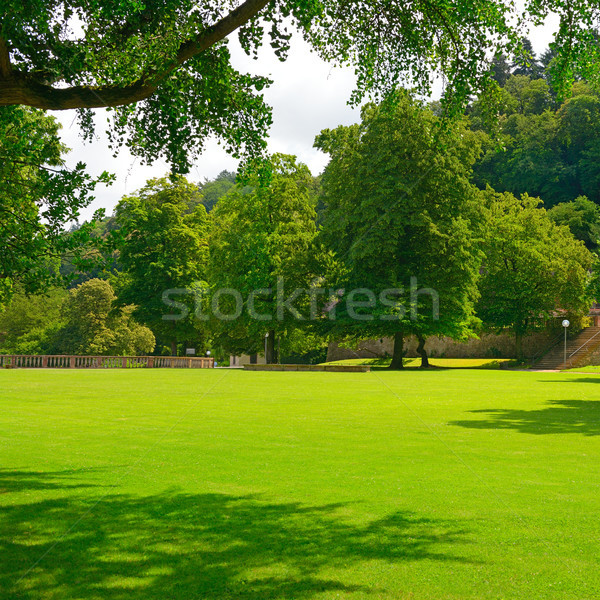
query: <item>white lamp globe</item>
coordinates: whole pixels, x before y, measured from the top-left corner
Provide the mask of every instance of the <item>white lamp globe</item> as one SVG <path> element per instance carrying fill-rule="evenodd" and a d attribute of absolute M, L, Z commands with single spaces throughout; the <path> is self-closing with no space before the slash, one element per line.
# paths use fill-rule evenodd
<path fill-rule="evenodd" d="M 565 318 L 562 322 L 562 326 L 566 328 L 570 326 L 570 321 L 566 319 Z"/>

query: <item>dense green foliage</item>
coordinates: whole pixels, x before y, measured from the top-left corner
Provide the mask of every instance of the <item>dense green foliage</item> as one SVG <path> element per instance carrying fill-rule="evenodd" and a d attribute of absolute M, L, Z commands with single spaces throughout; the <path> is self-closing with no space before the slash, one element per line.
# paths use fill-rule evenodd
<path fill-rule="evenodd" d="M 402 93 L 377 107 L 367 105 L 360 125 L 323 131 L 315 143 L 332 157 L 323 177 L 323 239 L 345 265 L 346 275 L 334 285 L 345 290 L 338 305 L 334 329 L 356 338 L 396 335 L 395 366 L 401 367 L 402 335 L 445 335 L 462 339 L 472 332 L 474 303 L 478 295 L 477 280 L 481 259 L 477 245 L 479 216 L 477 191 L 469 181 L 471 167 L 479 151 L 478 138 L 461 126 L 446 130 L 440 129 L 438 118 Z M 356 309 L 348 307 L 355 297 L 360 299 L 362 306 Z M 439 307 L 432 294 L 422 292 L 429 287 L 439 299 Z M 416 286 L 422 291 L 417 298 Z"/>
<path fill-rule="evenodd" d="M 558 309 L 565 311 L 572 318 L 586 313 L 591 303 L 589 284 L 589 273 L 593 265 L 593 258 L 582 242 L 574 239 L 567 226 L 557 226 L 548 216 L 544 208 L 539 208 L 539 200 L 525 195 L 520 200 L 507 193 L 499 194 L 489 189 L 483 193 L 486 233 L 484 244 L 485 257 L 480 284 L 481 297 L 477 310 L 478 314 L 487 325 L 500 330 L 508 327 L 513 329 L 517 342 L 517 357 L 522 358 L 521 339 L 533 329 L 545 325 Z"/>
<path fill-rule="evenodd" d="M 179 353 L 192 346 L 201 354 L 210 348 L 223 360 L 229 354 L 263 353 L 265 346 L 269 361 L 277 360 L 277 354 L 297 360 L 322 360 L 323 336 L 348 342 L 390 335 L 397 339 L 393 367 L 401 367 L 404 336 L 417 335 L 423 360 L 427 365 L 426 338 L 435 334 L 461 338 L 475 334 L 479 323 L 494 330 L 513 329 L 518 341 L 531 329 L 547 325 L 560 308 L 579 326 L 600 283 L 592 253 L 597 251 L 600 224 L 598 204 L 582 196 L 546 211 L 526 195 L 520 202 L 508 193 L 482 192 L 470 181 L 472 164 L 480 170 L 489 160 L 491 149 L 477 162 L 481 146 L 489 145 L 485 132 L 469 130 L 467 120 L 450 126 L 402 91 L 379 105 L 366 105 L 361 124 L 322 131 L 315 144 L 332 156 L 322 177 L 315 178 L 291 156 L 275 155 L 259 169 L 246 172 L 236 184 L 236 175 L 226 172 L 197 186 L 180 177 L 152 180 L 136 194 L 123 198 L 113 216 L 68 233 L 102 241 L 109 252 L 102 268 L 87 269 L 79 275 L 63 261 L 61 272 L 77 276 L 79 282 L 99 277 L 112 280 L 124 321 L 133 317 L 151 329 L 158 340 L 157 352 Z M 29 301 L 20 296 L 4 316 L 4 351 L 41 352 L 124 352 L 125 345 L 85 331 L 90 317 L 78 312 L 68 323 L 62 308 L 60 318 L 25 319 L 16 316 L 22 301 L 34 313 L 49 300 L 34 296 Z M 527 91 L 532 81 L 525 75 L 507 78 L 506 95 L 514 100 L 518 89 L 525 106 L 537 106 L 536 93 Z M 526 114 L 514 113 L 506 119 L 526 118 Z M 24 322 L 30 322 L 28 333 L 22 332 Z M 476 106 L 470 117 L 477 124 Z M 523 168 L 520 185 L 528 178 Z"/>
<path fill-rule="evenodd" d="M 600 498 L 597 478 L 600 449 L 600 406 L 597 375 L 458 370 L 357 373 L 253 373 L 228 370 L 149 369 L 63 372 L 5 370 L 0 372 L 2 451 L 0 510 L 0 594 L 2 598 L 69 600 L 276 600 L 500 600 L 578 600 L 595 598 L 600 585 L 598 554 Z"/>
<path fill-rule="evenodd" d="M 600 206 L 587 198 L 581 196 L 570 202 L 561 203 L 555 206 L 548 212 L 548 216 L 558 225 L 567 225 L 575 238 L 582 241 L 590 251 L 597 253 L 600 248 Z"/>
<path fill-rule="evenodd" d="M 174 180 L 162 179 L 152 179 L 134 195 L 124 197 L 119 203 L 115 211 L 116 222 L 121 228 L 119 251 L 119 263 L 123 269 L 117 280 L 119 303 L 135 305 L 134 316 L 152 329 L 164 344 L 169 344 L 175 354 L 178 341 L 202 341 L 201 322 L 195 318 L 196 298 L 186 291 L 196 289 L 200 294 L 207 270 L 209 220 L 197 186 L 188 182 L 181 176 Z M 165 300 L 183 303 L 183 310 L 169 313 Z"/>
<path fill-rule="evenodd" d="M 28 354 L 43 354 L 52 350 L 52 339 L 55 332 L 63 326 L 62 307 L 68 294 L 66 290 L 59 288 L 52 288 L 43 294 L 26 294 L 18 290 L 12 295 L 11 300 L 0 314 L 0 352 L 5 353 Z"/>
<path fill-rule="evenodd" d="M 316 245 L 315 198 L 311 195 L 312 177 L 306 165 L 296 163 L 295 157 L 274 154 L 269 164 L 270 175 L 266 181 L 256 178 L 249 180 L 253 191 L 248 193 L 238 186 L 220 200 L 213 212 L 214 226 L 210 242 L 211 255 L 209 280 L 213 289 L 212 308 L 225 315 L 239 314 L 239 318 L 215 319 L 213 326 L 219 344 L 233 353 L 255 353 L 263 350 L 264 337 L 268 333 L 267 346 L 269 362 L 276 362 L 277 344 L 281 335 L 284 344 L 283 351 L 292 351 L 292 333 L 307 317 L 308 296 L 304 293 L 291 304 L 289 309 L 277 304 L 298 289 L 308 290 L 314 279 L 321 275 L 325 257 L 320 255 Z M 237 304 L 230 294 L 221 294 L 218 290 L 235 289 L 240 295 Z"/>
<path fill-rule="evenodd" d="M 22 293 L 16 294 L 5 311 L 0 314 L 0 352 L 5 353 L 28 354 L 135 355 L 152 353 L 155 346 L 155 339 L 151 330 L 137 323 L 132 317 L 133 306 L 117 307 L 115 294 L 109 282 L 99 279 L 91 279 L 67 292 L 61 289 L 52 289 L 47 294 L 27 295 Z"/>
<path fill-rule="evenodd" d="M 80 123 L 86 135 L 93 135 L 92 107 L 109 107 L 113 110 L 112 139 L 116 146 L 126 143 L 132 152 L 148 160 L 164 155 L 176 169 L 187 169 L 210 135 L 218 137 L 233 154 L 262 152 L 271 114 L 260 93 L 270 80 L 238 72 L 232 65 L 227 39 L 235 34 L 244 51 L 255 56 L 266 38 L 278 58 L 285 60 L 293 32 L 304 38 L 321 57 L 335 64 L 353 65 L 358 78 L 353 101 L 358 102 L 368 94 L 387 94 L 401 83 L 411 85 L 426 96 L 432 87 L 432 73 L 443 74 L 446 84 L 444 103 L 455 114 L 471 96 L 481 94 L 493 103 L 497 64 L 490 65 L 490 57 L 505 51 L 514 63 L 517 73 L 536 74 L 531 65 L 531 48 L 520 37 L 525 27 L 542 22 L 545 16 L 555 13 L 561 20 L 554 40 L 550 76 L 557 90 L 563 93 L 577 76 L 597 81 L 599 49 L 593 27 L 598 24 L 599 8 L 589 0 L 573 5 L 563 0 L 530 0 L 521 8 L 506 0 L 417 0 L 405 4 L 394 0 L 230 1 L 167 0 L 148 4 L 135 0 L 106 0 L 99 4 L 60 0 L 28 2 L 5 0 L 0 11 L 0 105 L 26 105 L 46 109 L 80 109 Z"/>
<path fill-rule="evenodd" d="M 87 206 L 92 199 L 91 194 L 99 181 L 106 182 L 111 179 L 105 173 L 96 181 L 85 173 L 85 165 L 79 163 L 71 170 L 64 167 L 63 155 L 66 149 L 57 136 L 59 125 L 53 117 L 46 116 L 43 112 L 20 107 L 0 107 L 0 305 L 10 297 L 13 288 L 17 285 L 28 291 L 38 290 L 61 279 L 58 270 L 61 259 L 70 261 L 80 268 L 88 268 L 90 263 L 86 258 L 91 226 L 88 224 L 69 234 L 65 231 L 70 224 L 77 221 L 81 209 Z"/>
<path fill-rule="evenodd" d="M 273 51 L 284 60 L 290 41 L 289 25 L 299 32 L 320 55 L 333 62 L 355 65 L 358 76 L 357 97 L 372 89 L 384 92 L 394 88 L 402 77 L 411 77 L 424 89 L 430 89 L 430 71 L 441 68 L 458 98 L 487 85 L 486 51 L 513 38 L 507 23 L 512 9 L 501 1 L 473 0 L 470 7 L 458 2 L 453 7 L 437 0 L 406 5 L 388 0 L 345 2 L 326 0 L 307 2 L 248 0 L 244 2 L 171 0 L 149 5 L 134 0 L 108 0 L 99 4 L 54 0 L 24 4 L 10 0 L 2 4 L 0 39 L 0 104 L 24 104 L 47 109 L 81 109 L 81 125 L 89 135 L 93 129 L 89 108 L 105 106 L 114 108 L 113 139 L 118 144 L 126 142 L 133 152 L 148 159 L 162 154 L 180 169 L 189 166 L 189 153 L 199 153 L 208 135 L 217 135 L 234 154 L 244 147 L 251 152 L 261 151 L 271 114 L 259 94 L 269 80 L 240 73 L 231 64 L 226 38 L 237 30 L 237 38 L 246 52 L 254 55 L 268 33 Z M 577 29 L 572 17 L 568 34 Z"/>
<path fill-rule="evenodd" d="M 574 86 L 572 97 L 562 103 L 556 103 L 546 79 L 532 79 L 527 76 L 519 75 L 509 77 L 502 91 L 499 121 L 499 137 L 502 147 L 498 149 L 498 143 L 490 140 L 485 156 L 475 166 L 474 181 L 481 187 L 488 185 L 501 192 L 507 191 L 519 196 L 525 193 L 541 198 L 547 208 L 563 202 L 568 202 L 584 195 L 596 203 L 600 203 L 600 144 L 600 99 L 587 84 L 580 82 Z M 479 107 L 475 105 L 471 114 L 474 127 L 488 129 L 481 121 Z"/>
<path fill-rule="evenodd" d="M 15 281 L 25 293 L 44 288 L 55 279 L 67 276 L 75 283 L 108 277 L 115 286 L 119 303 L 158 336 L 158 352 L 177 352 L 190 345 L 203 352 L 212 347 L 219 355 L 262 352 L 267 332 L 267 356 L 274 361 L 277 349 L 297 360 L 317 360 L 324 335 L 348 341 L 394 334 L 397 344 L 395 366 L 401 366 L 403 335 L 418 335 L 425 365 L 427 335 L 446 335 L 461 339 L 474 333 L 480 321 L 491 329 L 513 328 L 518 340 L 532 328 L 548 325 L 558 308 L 568 311 L 574 323 L 581 325 L 591 299 L 600 291 L 598 264 L 588 252 L 597 253 L 600 240 L 600 171 L 595 149 L 600 137 L 600 101 L 588 83 L 576 81 L 571 99 L 560 101 L 561 88 L 553 74 L 559 57 L 554 46 L 538 62 L 526 38 L 512 62 L 499 52 L 491 63 L 496 85 L 497 126 L 490 128 L 488 100 L 479 100 L 468 107 L 466 119 L 444 122 L 442 103 L 432 103 L 428 109 L 398 90 L 379 105 L 365 105 L 361 124 L 322 131 L 315 144 L 332 158 L 322 177 L 315 178 L 292 157 L 278 156 L 241 174 L 224 171 L 213 180 L 192 185 L 180 176 L 151 181 L 135 195 L 123 199 L 112 217 L 65 229 L 88 202 L 95 182 L 85 176 L 81 164 L 71 173 L 61 167 L 63 148 L 56 140 L 56 124 L 42 113 L 18 107 L 4 108 L 5 150 L 12 153 L 4 168 L 6 175 L 0 241 L 7 249 L 2 280 L 5 302 Z M 52 326 L 32 320 L 29 335 L 12 335 L 24 323 L 11 308 L 4 317 L 4 349 L 36 349 L 52 347 Z M 218 291 L 233 287 L 242 299 L 240 319 L 214 318 L 215 307 L 235 312 L 236 299 Z M 294 297 L 278 319 L 278 304 L 297 288 L 311 290 Z M 91 242 L 105 249 L 104 262 L 95 267 Z M 33 312 L 47 300 L 38 296 L 26 301 Z M 273 321 L 247 316 L 251 305 L 257 315 L 274 314 Z M 525 261 L 519 268 L 506 269 L 506 260 Z M 532 196 L 539 195 L 549 211 L 542 210 Z M 21 155 L 31 162 L 17 169 Z M 500 193 L 478 191 L 490 185 Z M 29 136 L 39 141 L 35 146 L 26 143 Z M 551 255 L 565 268 L 555 268 Z M 20 186 L 32 193 L 19 196 Z M 555 252 L 543 253 L 543 243 Z"/>

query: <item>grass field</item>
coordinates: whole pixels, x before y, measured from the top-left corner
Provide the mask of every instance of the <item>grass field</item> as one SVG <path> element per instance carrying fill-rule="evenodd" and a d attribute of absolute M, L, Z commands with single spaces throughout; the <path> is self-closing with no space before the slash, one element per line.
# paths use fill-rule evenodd
<path fill-rule="evenodd" d="M 596 373 L 600 373 L 600 366 L 598 365 L 588 365 L 590 366 L 579 367 L 565 370 L 565 371 L 570 372 L 579 372 Z"/>
<path fill-rule="evenodd" d="M 502 366 L 512 366 L 517 364 L 515 360 L 509 359 L 473 358 L 469 359 L 459 358 L 429 358 L 431 368 L 463 368 L 472 369 L 476 368 L 487 369 L 498 369 Z M 347 359 L 327 362 L 323 364 L 336 365 L 370 365 L 375 368 L 379 367 L 386 368 L 391 362 L 391 358 L 359 358 L 357 359 Z M 421 358 L 403 358 L 403 365 L 408 368 L 419 368 L 421 363 Z"/>
<path fill-rule="evenodd" d="M 225 370 L 33 371 L 0 371 L 0 598 L 101 600 L 274 599 L 597 599 L 600 595 L 600 375 L 463 370 L 354 373 L 290 373 Z"/>

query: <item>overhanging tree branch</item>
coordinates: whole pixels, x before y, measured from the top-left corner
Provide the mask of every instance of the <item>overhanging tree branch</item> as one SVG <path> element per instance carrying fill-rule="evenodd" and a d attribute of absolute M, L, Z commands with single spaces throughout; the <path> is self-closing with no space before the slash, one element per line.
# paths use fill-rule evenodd
<path fill-rule="evenodd" d="M 81 108 L 113 107 L 137 102 L 151 96 L 158 88 L 161 82 L 182 64 L 224 39 L 234 31 L 254 17 L 268 4 L 270 0 L 247 0 L 218 22 L 204 30 L 194 38 L 181 44 L 175 58 L 159 70 L 153 69 L 128 86 L 74 86 L 60 89 L 34 79 L 26 74 L 11 71 L 8 52 L 5 41 L 0 38 L 0 105 L 10 105 L 21 104 L 47 110 L 63 110 Z"/>

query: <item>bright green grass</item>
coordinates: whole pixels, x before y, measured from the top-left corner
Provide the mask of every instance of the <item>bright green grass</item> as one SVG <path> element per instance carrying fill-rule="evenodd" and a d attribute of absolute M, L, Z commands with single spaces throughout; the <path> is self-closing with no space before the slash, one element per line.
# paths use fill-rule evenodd
<path fill-rule="evenodd" d="M 565 370 L 567 372 L 571 371 L 572 372 L 583 372 L 596 373 L 600 373 L 600 365 L 588 365 L 590 366 L 581 367 Z"/>
<path fill-rule="evenodd" d="M 499 369 L 501 364 L 510 365 L 515 362 L 510 359 L 501 359 L 479 358 L 468 359 L 446 358 L 429 358 L 431 367 L 450 368 L 467 368 L 471 369 L 475 368 L 494 369 Z M 347 359 L 329 362 L 323 364 L 338 365 L 371 365 L 377 367 L 385 367 L 389 365 L 391 360 L 390 358 L 359 358 L 357 359 Z M 414 367 L 418 368 L 421 362 L 421 358 L 405 358 L 403 361 L 404 366 L 410 368 Z"/>
<path fill-rule="evenodd" d="M 466 370 L 353 373 L 250 372 L 218 370 L 54 371 L 0 371 L 0 598 L 89 600 L 270 599 L 597 599 L 600 595 L 600 378 L 592 375 Z"/>

